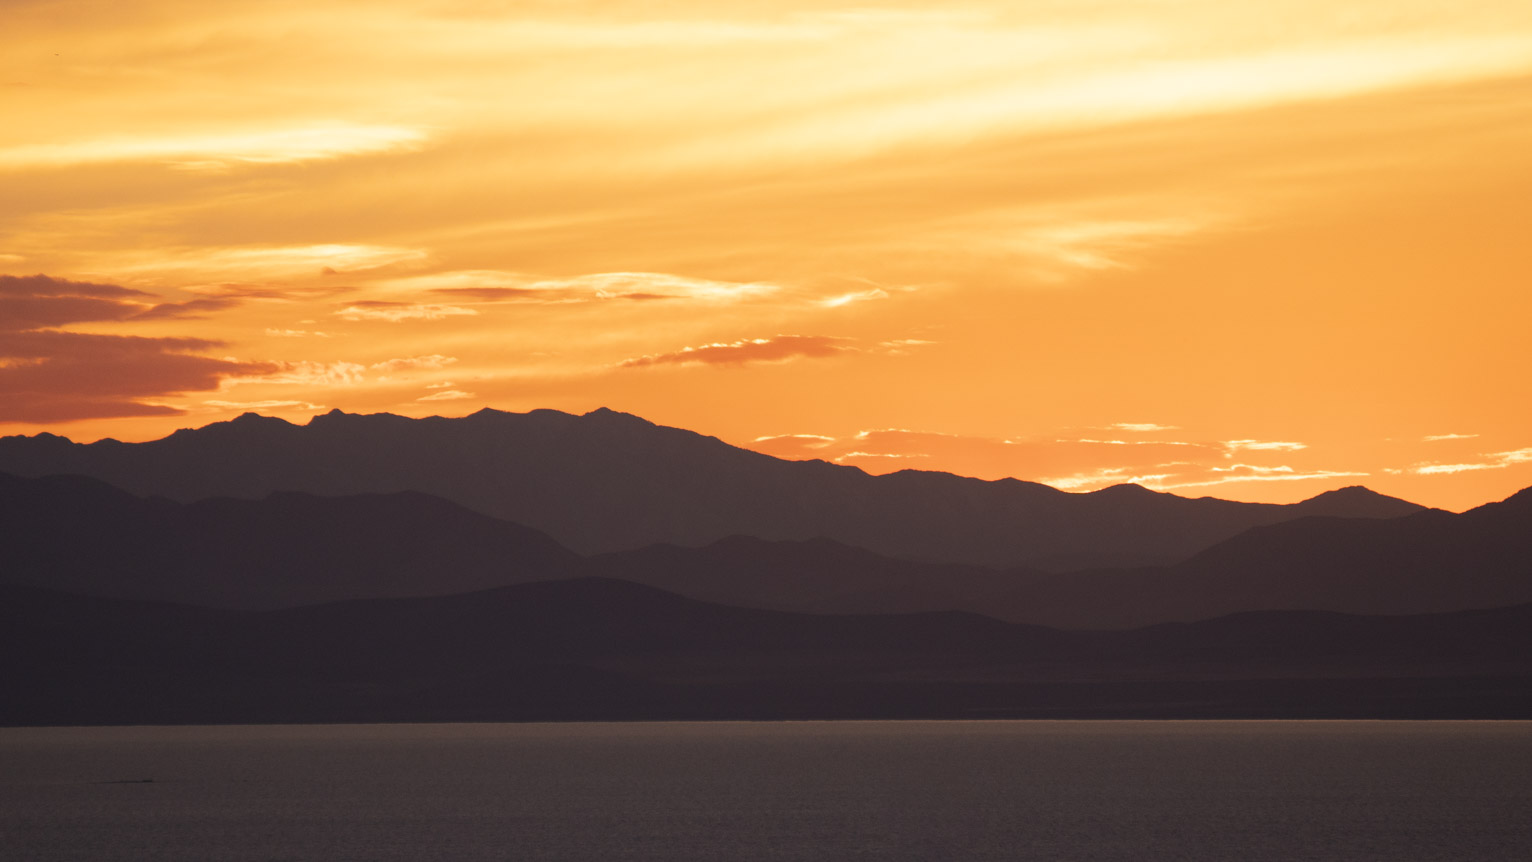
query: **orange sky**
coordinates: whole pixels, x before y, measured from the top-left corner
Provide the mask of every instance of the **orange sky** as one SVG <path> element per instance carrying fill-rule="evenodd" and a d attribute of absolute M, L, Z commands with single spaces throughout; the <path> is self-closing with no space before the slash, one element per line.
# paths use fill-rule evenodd
<path fill-rule="evenodd" d="M 1281 2 L 1245 5 L 1196 0 L 1006 3 L 589 2 L 45 2 L 8 0 L 0 39 L 0 431 L 142 440 L 254 410 L 299 421 L 319 410 L 459 415 L 481 408 L 620 409 L 786 457 L 824 457 L 878 472 L 909 467 L 1038 480 L 1081 491 L 1129 480 L 1182 494 L 1288 502 L 1351 483 L 1457 510 L 1532 486 L 1532 291 L 1532 7 L 1524 2 Z"/>

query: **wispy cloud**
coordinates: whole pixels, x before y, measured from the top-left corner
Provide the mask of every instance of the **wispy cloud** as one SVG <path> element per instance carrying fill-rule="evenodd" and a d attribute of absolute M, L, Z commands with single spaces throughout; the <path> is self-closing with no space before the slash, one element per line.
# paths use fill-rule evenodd
<path fill-rule="evenodd" d="M 0 276 L 0 422 L 59 422 L 83 419 L 180 414 L 182 410 L 158 401 L 164 396 L 216 388 L 233 377 L 271 372 L 272 365 L 203 356 L 223 342 L 202 338 L 128 336 L 66 331 L 70 324 L 128 320 L 160 306 L 153 294 L 113 284 L 84 282 L 38 276 Z"/>
<path fill-rule="evenodd" d="M 314 404 L 306 401 L 290 400 L 229 401 L 224 400 L 205 400 L 201 402 L 205 406 L 221 410 L 246 410 L 253 411 L 264 410 L 293 409 L 305 411 L 317 411 L 325 409 L 324 405 Z"/>
<path fill-rule="evenodd" d="M 476 397 L 473 393 L 457 390 L 453 390 L 449 389 L 422 396 L 415 400 L 423 402 L 460 400 L 469 399 Z"/>
<path fill-rule="evenodd" d="M 1404 471 L 1418 475 L 1437 475 L 1501 469 L 1523 464 L 1532 463 L 1532 447 L 1483 455 L 1484 460 L 1469 462 L 1445 464 L 1439 463 L 1425 463 L 1415 465 Z"/>
<path fill-rule="evenodd" d="M 329 387 L 358 385 L 364 381 L 365 366 L 347 361 L 324 362 L 310 361 L 275 361 L 266 364 L 273 369 L 261 374 L 230 377 L 224 381 L 224 387 L 245 384 L 268 384 L 299 385 Z"/>
<path fill-rule="evenodd" d="M 1475 434 L 1467 434 L 1449 433 L 1438 435 L 1429 435 L 1422 438 L 1422 442 L 1433 442 L 1474 439 L 1481 435 Z"/>
<path fill-rule="evenodd" d="M 438 354 L 433 354 L 404 358 L 395 358 L 372 364 L 370 368 L 375 371 L 390 372 L 425 369 L 429 370 L 440 369 L 457 362 L 457 358 Z"/>
<path fill-rule="evenodd" d="M 382 321 L 395 323 L 406 320 L 440 320 L 451 317 L 479 315 L 478 310 L 458 306 L 435 304 L 417 304 L 378 300 L 356 302 L 333 313 L 348 321 Z"/>
<path fill-rule="evenodd" d="M 1231 449 L 1227 442 L 1184 440 L 1075 438 L 994 438 L 896 428 L 866 429 L 844 437 L 813 434 L 766 435 L 752 441 L 750 447 L 781 458 L 822 459 L 884 473 L 895 462 L 923 459 L 942 470 L 989 479 L 1008 477 L 1039 482 L 1069 491 L 1088 491 L 1128 482 L 1159 490 L 1199 488 L 1248 482 L 1285 482 L 1320 481 L 1365 476 L 1367 472 L 1281 463 L 1262 463 L 1265 457 L 1288 456 L 1306 447 L 1295 444 L 1243 446 L 1246 459 L 1230 464 Z M 1112 427 L 1160 434 L 1173 429 L 1153 423 L 1120 423 Z"/>
<path fill-rule="evenodd" d="M 157 162 L 188 170 L 227 170 L 238 165 L 287 164 L 419 148 L 426 136 L 418 129 L 387 126 L 332 125 L 230 133 L 192 134 L 173 136 L 108 138 L 0 148 L 0 170 L 113 162 Z"/>
<path fill-rule="evenodd" d="M 850 339 L 826 336 L 778 335 L 773 337 L 749 339 L 726 343 L 715 343 L 694 347 L 686 347 L 674 352 L 648 355 L 622 361 L 619 366 L 631 368 L 664 365 L 681 365 L 696 364 L 726 366 L 735 366 L 756 362 L 782 362 L 805 358 L 826 358 L 856 350 Z"/>
<path fill-rule="evenodd" d="M 1222 443 L 1231 452 L 1248 451 L 1275 451 L 1290 452 L 1299 451 L 1307 448 L 1307 444 L 1298 442 L 1265 441 L 1253 440 L 1229 440 Z"/>
<path fill-rule="evenodd" d="M 381 282 L 379 287 L 396 292 L 421 292 L 459 302 L 560 304 L 620 300 L 638 301 L 651 300 L 687 301 L 708 304 L 728 304 L 771 295 L 781 291 L 780 285 L 764 282 L 734 282 L 655 272 L 606 272 L 558 278 L 491 270 L 464 270 L 405 277 Z"/>
<path fill-rule="evenodd" d="M 880 288 L 875 288 L 867 290 L 839 294 L 818 301 L 820 305 L 833 308 L 872 300 L 885 299 L 889 296 L 888 292 Z"/>
<path fill-rule="evenodd" d="M 158 248 L 151 252 L 135 250 L 112 255 L 108 258 L 113 270 L 124 275 L 149 276 L 191 283 L 217 280 L 239 282 L 270 280 L 278 281 L 323 273 L 357 273 L 423 260 L 426 256 L 422 250 L 389 246 L 356 244 L 315 244 L 311 245 L 181 248 Z M 202 292 L 225 296 L 298 298 L 302 295 L 337 291 L 345 288 L 307 288 L 295 294 L 290 288 L 231 284 L 201 288 Z"/>

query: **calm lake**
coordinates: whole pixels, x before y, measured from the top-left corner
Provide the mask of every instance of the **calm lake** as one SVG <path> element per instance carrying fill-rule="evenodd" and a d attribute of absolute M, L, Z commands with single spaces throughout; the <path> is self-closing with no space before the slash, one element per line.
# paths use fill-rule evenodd
<path fill-rule="evenodd" d="M 272 726 L 0 729 L 0 855 L 9 860 L 816 860 L 1518 860 L 1532 859 L 1532 722 L 1068 722 L 882 722 Z"/>

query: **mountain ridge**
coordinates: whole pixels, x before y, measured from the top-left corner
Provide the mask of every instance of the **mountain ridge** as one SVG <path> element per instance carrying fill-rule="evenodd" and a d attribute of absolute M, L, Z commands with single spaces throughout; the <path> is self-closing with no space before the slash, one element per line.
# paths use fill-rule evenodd
<path fill-rule="evenodd" d="M 1392 619 L 1286 611 L 1121 632 L 1063 632 L 955 613 L 885 616 L 816 616 L 722 607 L 630 583 L 584 577 L 440 597 L 343 602 L 272 611 L 220 611 L 175 604 L 84 598 L 41 588 L 0 586 L 0 725 L 38 724 L 377 721 L 655 720 L 741 718 L 1247 717 L 1504 718 L 1532 716 L 1532 606 Z"/>
<path fill-rule="evenodd" d="M 253 413 L 139 444 L 106 440 L 80 445 L 54 435 L 0 438 L 0 470 L 31 477 L 61 473 L 90 475 L 129 491 L 187 502 L 214 496 L 257 498 L 276 489 L 333 496 L 413 490 L 447 499 L 472 510 L 540 530 L 582 554 L 629 550 L 665 542 L 695 547 L 735 534 L 774 540 L 799 540 L 825 536 L 890 557 L 936 562 L 1053 569 L 1173 563 L 1253 526 L 1306 514 L 1303 505 L 1254 504 L 1124 489 L 1078 494 L 1015 479 L 988 481 L 935 472 L 905 471 L 879 476 L 821 461 L 788 461 L 729 445 L 721 440 L 604 408 L 580 416 L 547 409 L 517 414 L 487 408 L 459 419 L 328 412 L 299 425 Z M 1327 500 L 1327 510 L 1350 506 L 1358 516 L 1395 516 L 1421 508 L 1377 495 L 1363 501 Z"/>
<path fill-rule="evenodd" d="M 1173 566 L 1064 572 L 899 560 L 828 538 L 783 541 L 732 535 L 698 548 L 664 544 L 583 557 L 532 528 L 490 518 L 420 492 L 322 497 L 303 492 L 276 491 L 257 501 L 217 497 L 190 503 L 138 497 L 89 477 L 63 476 L 31 479 L 0 474 L 0 522 L 8 527 L 0 544 L 0 583 L 32 584 L 98 595 L 179 601 L 235 608 L 275 608 L 330 600 L 436 595 L 542 579 L 598 576 L 631 581 L 722 604 L 810 613 L 903 613 L 962 609 L 1002 619 L 1073 629 L 1118 628 L 1264 609 L 1312 609 L 1370 614 L 1435 612 L 1532 602 L 1532 494 L 1526 493 L 1458 515 L 1431 510 L 1391 521 L 1310 516 L 1250 529 Z"/>

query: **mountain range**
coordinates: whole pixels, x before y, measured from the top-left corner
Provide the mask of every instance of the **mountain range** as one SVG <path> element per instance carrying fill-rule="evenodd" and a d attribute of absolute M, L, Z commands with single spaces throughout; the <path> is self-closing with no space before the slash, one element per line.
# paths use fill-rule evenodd
<path fill-rule="evenodd" d="M 1128 485 L 1076 495 L 1033 484 L 908 471 L 881 477 L 828 463 L 782 461 L 619 413 L 482 412 L 458 420 L 324 414 L 304 426 L 252 415 L 146 443 L 75 443 L 52 435 L 0 438 L 0 723 L 891 717 L 1532 717 L 1532 489 L 1458 515 L 1347 487 L 1288 507 L 1183 498 Z"/>
<path fill-rule="evenodd" d="M 258 500 L 215 498 L 188 503 L 132 495 L 88 477 L 60 476 L 29 479 L 0 474 L 0 519 L 7 527 L 0 549 L 0 581 L 95 595 L 245 609 L 271 609 L 326 601 L 444 595 L 541 580 L 596 576 L 631 581 L 719 604 L 807 613 L 856 614 L 965 610 L 1004 620 L 1078 629 L 1121 628 L 1260 610 L 1301 609 L 1366 614 L 1429 613 L 1532 603 L 1532 489 L 1460 515 L 1430 509 L 1396 519 L 1309 517 L 1251 529 L 1171 566 L 1055 572 L 894 559 L 827 539 L 779 542 L 738 535 L 696 549 L 669 544 L 592 556 L 578 555 L 537 530 L 491 518 L 418 491 L 326 497 L 284 490 Z"/>
<path fill-rule="evenodd" d="M 82 445 L 51 434 L 0 438 L 0 471 L 28 477 L 64 474 L 91 476 L 135 494 L 188 502 L 214 497 L 257 499 L 280 490 L 329 496 L 414 491 L 441 497 L 473 511 L 540 530 L 570 549 L 586 554 L 631 550 L 659 543 L 696 547 L 740 534 L 767 540 L 829 539 L 891 557 L 922 561 L 1054 570 L 1172 564 L 1250 528 L 1306 516 L 1397 517 L 1422 507 L 1357 488 L 1290 505 L 1242 503 L 1209 498 L 1190 499 L 1126 484 L 1091 493 L 1068 493 L 1040 484 L 1009 479 L 987 481 L 933 472 L 905 471 L 879 476 L 821 461 L 787 461 L 731 446 L 719 440 L 604 409 L 578 416 L 547 409 L 518 414 L 486 409 L 466 417 L 413 419 L 387 414 L 358 415 L 332 411 L 299 425 L 253 413 L 141 444 L 104 440 Z"/>
<path fill-rule="evenodd" d="M 1311 612 L 1269 612 L 1120 632 L 1064 632 L 957 613 L 868 616 L 804 615 L 716 606 L 621 581 L 585 578 L 521 585 L 455 596 L 346 602 L 258 612 L 80 597 L 29 587 L 0 586 L 0 724 L 843 718 L 1214 717 L 1526 718 L 1532 708 L 1532 606 L 1427 616 L 1361 617 Z"/>

